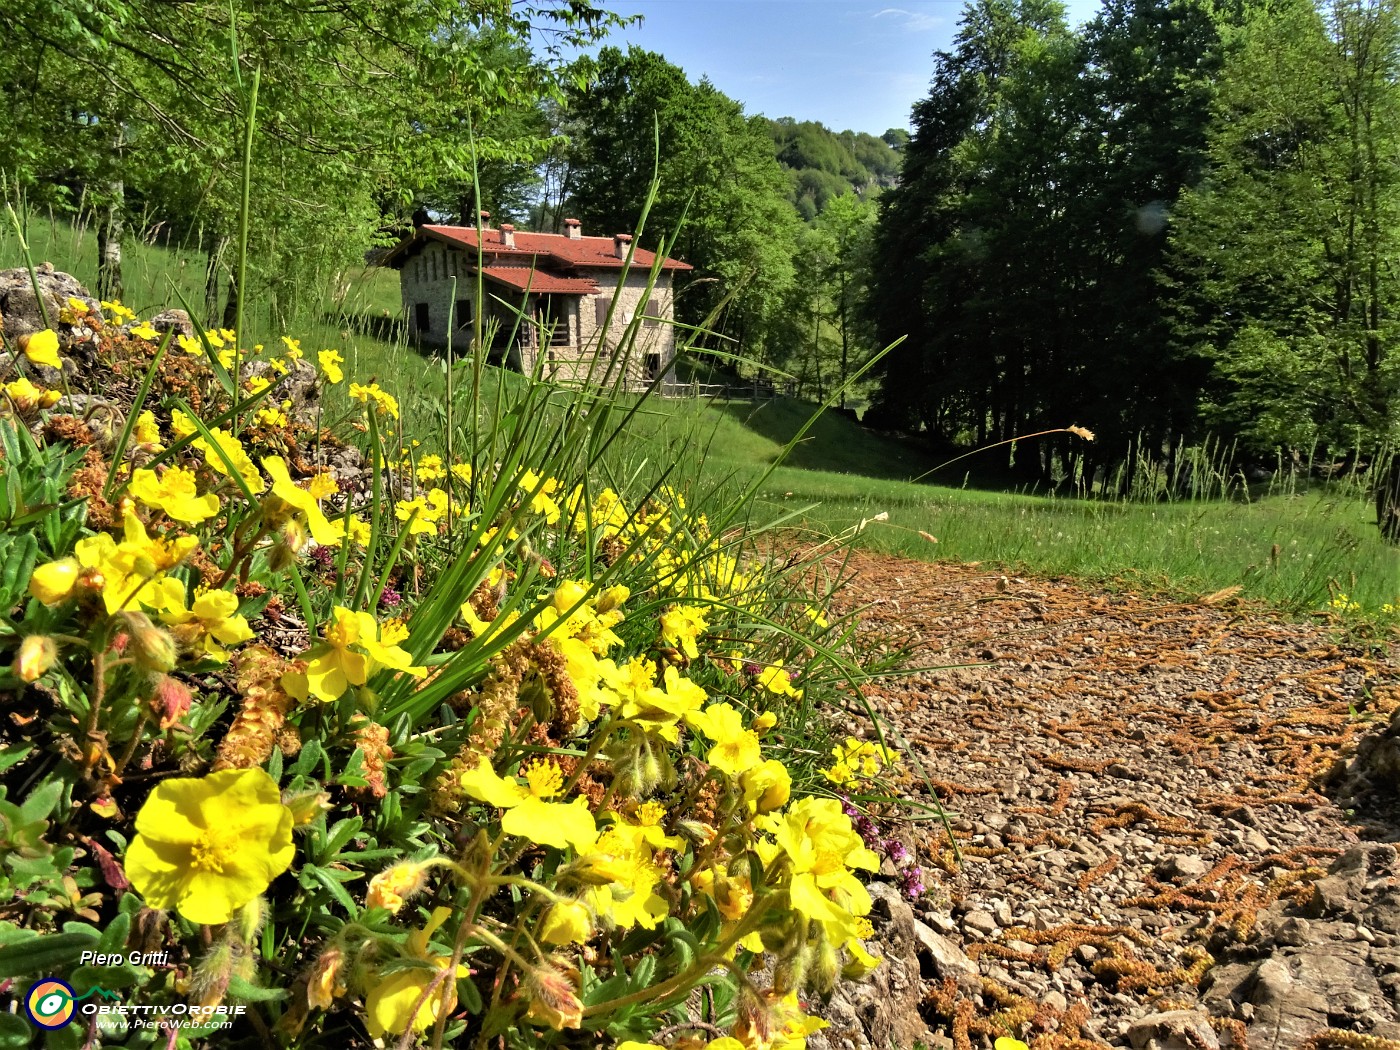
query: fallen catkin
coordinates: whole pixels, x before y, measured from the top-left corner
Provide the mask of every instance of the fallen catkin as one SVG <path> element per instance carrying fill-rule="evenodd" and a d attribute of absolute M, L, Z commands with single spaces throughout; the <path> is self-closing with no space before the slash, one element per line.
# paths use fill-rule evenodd
<path fill-rule="evenodd" d="M 219 746 L 213 771 L 261 766 L 270 756 L 283 731 L 286 715 L 295 702 L 281 686 L 282 675 L 293 668 L 293 664 L 264 646 L 252 646 L 239 653 L 236 665 L 238 690 L 243 702 L 228 732 Z"/>

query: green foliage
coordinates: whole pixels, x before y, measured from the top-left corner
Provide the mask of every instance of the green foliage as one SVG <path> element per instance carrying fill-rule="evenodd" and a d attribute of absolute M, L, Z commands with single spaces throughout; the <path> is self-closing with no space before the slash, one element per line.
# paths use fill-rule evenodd
<path fill-rule="evenodd" d="M 792 262 L 800 221 L 787 199 L 785 176 L 774 157 L 764 118 L 745 116 L 741 106 L 706 81 L 692 86 L 682 70 L 655 53 L 604 47 L 590 81 L 570 93 L 563 127 L 570 137 L 565 159 L 567 174 L 550 209 L 556 222 L 566 215 L 579 217 L 588 231 L 603 234 L 633 229 L 641 212 L 655 170 L 659 183 L 644 233 L 643 245 L 652 246 L 675 236 L 674 253 L 697 268 L 687 284 L 678 281 L 677 317 L 695 325 L 719 310 L 715 341 L 727 351 L 763 358 L 794 278 Z"/>
<path fill-rule="evenodd" d="M 831 199 L 853 191 L 867 197 L 895 185 L 898 179 L 900 159 L 892 144 L 867 133 L 833 132 L 820 123 L 781 118 L 768 121 L 778 160 L 788 172 L 792 182 L 791 201 L 805 220 L 811 220 L 821 213 Z"/>
<path fill-rule="evenodd" d="M 1173 225 L 1172 289 L 1180 298 L 1177 339 L 1213 366 L 1204 406 L 1207 423 L 1258 450 L 1282 446 L 1374 449 L 1400 435 L 1400 360 L 1394 352 L 1400 297 L 1388 275 L 1400 259 L 1400 85 L 1400 16 L 1392 2 L 1319 8 L 1296 2 L 1254 9 L 1235 35 L 1221 82 L 1205 179 L 1185 195 Z"/>
<path fill-rule="evenodd" d="M 206 306 L 212 318 L 222 297 L 237 298 L 224 279 L 241 186 L 243 119 L 252 72 L 261 73 L 258 146 L 253 156 L 251 189 L 259 205 L 251 233 L 258 297 L 282 323 L 345 269 L 361 261 L 379 226 L 417 198 L 451 195 L 479 162 L 505 183 L 548 147 L 548 131 L 532 118 L 541 98 L 557 95 L 561 68 L 554 53 L 538 57 L 528 50 L 532 36 L 555 49 L 592 41 L 617 20 L 587 3 L 547 3 L 514 9 L 496 4 L 417 0 L 385 7 L 351 0 L 310 6 L 290 0 L 233 7 L 211 2 L 175 6 L 138 0 L 95 4 L 22 0 L 0 10 L 0 30 L 8 40 L 25 42 L 0 56 L 0 83 L 22 86 L 32 102 L 7 108 L 0 129 L 9 144 L 7 183 L 54 207 L 100 211 L 102 236 L 119 243 L 127 215 L 144 212 L 177 231 L 180 240 L 211 253 Z"/>

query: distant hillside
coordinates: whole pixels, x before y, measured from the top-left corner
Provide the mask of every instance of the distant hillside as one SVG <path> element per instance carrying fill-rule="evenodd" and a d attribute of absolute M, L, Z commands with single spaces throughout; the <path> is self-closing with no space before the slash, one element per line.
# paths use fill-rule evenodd
<path fill-rule="evenodd" d="M 900 147 L 908 140 L 908 134 L 901 129 L 892 129 L 880 137 L 851 131 L 835 132 L 820 123 L 784 117 L 768 121 L 777 157 L 791 178 L 790 198 L 805 219 L 811 219 L 821 211 L 829 199 L 853 190 L 864 195 L 894 186 L 897 182 L 901 163 Z"/>

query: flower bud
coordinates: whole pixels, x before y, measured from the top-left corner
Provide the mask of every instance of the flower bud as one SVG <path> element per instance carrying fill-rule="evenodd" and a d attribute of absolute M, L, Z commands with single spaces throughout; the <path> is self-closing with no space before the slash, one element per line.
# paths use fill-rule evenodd
<path fill-rule="evenodd" d="M 130 631 L 131 654 L 137 666 L 149 671 L 164 673 L 174 670 L 178 657 L 175 643 L 169 632 L 155 626 L 143 612 L 127 612 L 122 615 Z"/>
<path fill-rule="evenodd" d="M 40 635 L 29 635 L 24 638 L 13 664 L 14 674 L 26 683 L 32 683 L 53 667 L 57 660 L 57 645 L 51 637 Z"/>
<path fill-rule="evenodd" d="M 237 954 L 233 945 L 227 937 L 221 937 L 213 946 L 191 973 L 189 983 L 189 992 L 201 1006 L 207 1007 L 219 1005 L 225 997 L 230 979 L 233 975 Z"/>
<path fill-rule="evenodd" d="M 333 947 L 322 953 L 315 961 L 308 975 L 306 994 L 308 1005 L 313 1008 L 330 1009 L 334 999 L 346 992 L 346 985 L 341 975 L 344 962 L 344 953 L 338 948 Z"/>
<path fill-rule="evenodd" d="M 555 957 L 553 961 L 546 961 L 528 971 L 523 982 L 522 990 L 528 1000 L 527 1019 L 534 1023 L 544 1025 L 557 1030 L 581 1028 L 583 1005 L 578 994 L 578 971 L 562 959 Z"/>
<path fill-rule="evenodd" d="M 584 944 L 593 934 L 593 921 L 591 912 L 585 905 L 577 901 L 560 901 L 554 903 L 539 926 L 538 939 L 549 945 L 562 945 L 572 943 Z"/>
<path fill-rule="evenodd" d="M 393 913 L 397 913 L 407 899 L 421 890 L 425 880 L 426 865 L 420 862 L 406 861 L 391 866 L 375 875 L 370 881 L 366 897 L 366 906 L 370 908 L 384 908 Z"/>
<path fill-rule="evenodd" d="M 307 791 L 289 795 L 285 793 L 281 801 L 292 812 L 294 828 L 307 826 L 321 814 L 330 810 L 330 794 L 323 791 Z"/>
<path fill-rule="evenodd" d="M 261 932 L 266 919 L 266 901 L 264 897 L 259 896 L 250 901 L 237 912 L 236 919 L 239 934 L 244 944 L 249 945 L 254 944 Z"/>
<path fill-rule="evenodd" d="M 630 591 L 625 585 L 617 585 L 606 588 L 596 596 L 595 607 L 597 613 L 602 614 L 609 612 L 619 607 L 630 598 Z"/>
<path fill-rule="evenodd" d="M 840 967 L 840 962 L 837 951 L 828 938 L 822 937 L 812 950 L 812 961 L 807 976 L 808 987 L 819 995 L 826 995 L 834 986 Z"/>
<path fill-rule="evenodd" d="M 190 710 L 192 703 L 192 692 L 186 685 L 174 678 L 167 675 L 161 675 L 157 680 L 151 704 L 159 719 L 159 728 L 164 731 L 177 724 Z"/>

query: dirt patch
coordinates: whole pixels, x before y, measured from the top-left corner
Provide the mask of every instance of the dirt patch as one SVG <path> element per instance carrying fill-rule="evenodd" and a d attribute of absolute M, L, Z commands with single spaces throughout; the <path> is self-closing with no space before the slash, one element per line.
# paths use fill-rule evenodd
<path fill-rule="evenodd" d="M 941 823 L 923 822 L 917 839 L 929 892 L 913 905 L 923 939 L 921 1012 L 941 1044 L 982 1045 L 1006 1033 L 1045 1047 L 1086 1042 L 1141 1046 L 1322 1046 L 1353 1033 L 1400 1039 L 1400 910 L 1385 903 L 1400 879 L 1394 849 L 1357 844 L 1398 838 L 1390 815 L 1348 792 L 1341 807 L 1322 790 L 1329 773 L 1400 706 L 1400 664 L 1349 649 L 1318 627 L 1272 621 L 1222 607 L 1089 592 L 1070 582 L 1006 577 L 984 569 L 861 556 L 851 594 L 870 604 L 863 617 L 876 631 L 907 631 L 915 646 L 913 665 L 944 668 L 871 684 L 866 695 L 905 740 L 910 767 L 921 769 L 950 816 L 960 862 Z"/>

